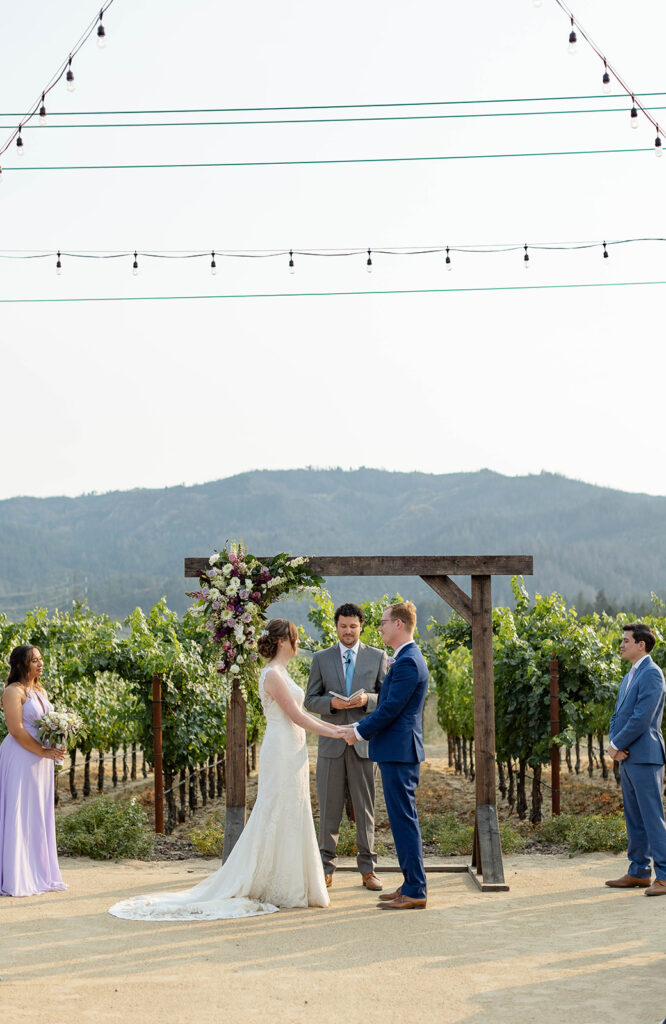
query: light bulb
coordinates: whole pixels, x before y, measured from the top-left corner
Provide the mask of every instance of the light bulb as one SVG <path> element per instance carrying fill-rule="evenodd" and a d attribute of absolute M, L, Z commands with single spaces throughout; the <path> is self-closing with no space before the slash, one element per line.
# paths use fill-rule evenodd
<path fill-rule="evenodd" d="M 659 135 L 655 139 L 655 155 L 658 159 L 662 156 L 663 152 L 662 141 Z"/>
<path fill-rule="evenodd" d="M 102 23 L 102 13 L 100 13 L 100 21 L 97 30 L 97 45 L 99 49 L 105 48 L 106 44 L 106 35 L 104 26 Z"/>
<path fill-rule="evenodd" d="M 22 157 L 24 154 L 24 145 L 23 140 L 21 134 L 21 126 L 19 126 L 17 140 L 16 139 L 17 155 Z"/>
<path fill-rule="evenodd" d="M 367 249 L 368 257 L 366 263 L 366 269 L 367 273 L 372 273 L 373 266 L 372 262 L 371 253 L 371 249 Z"/>
<path fill-rule="evenodd" d="M 528 270 L 530 265 L 530 258 L 527 250 L 529 246 L 525 245 L 524 248 L 523 266 L 525 270 Z"/>
<path fill-rule="evenodd" d="M 446 254 L 445 263 L 447 272 L 452 270 L 452 262 L 449 253 L 449 247 L 446 247 Z"/>
<path fill-rule="evenodd" d="M 535 8 L 539 8 L 542 6 L 543 0 L 533 0 L 533 5 Z"/>
<path fill-rule="evenodd" d="M 603 245 L 603 256 L 604 260 L 609 258 L 609 254 L 607 250 L 606 242 L 604 240 Z"/>
<path fill-rule="evenodd" d="M 610 76 L 607 70 L 605 70 L 602 80 L 602 89 L 604 94 L 608 95 L 611 91 L 611 81 Z"/>
<path fill-rule="evenodd" d="M 213 250 L 211 253 L 211 258 L 210 271 L 212 276 L 216 276 L 216 268 L 215 253 Z"/>
<path fill-rule="evenodd" d="M 39 111 L 39 121 L 42 126 L 46 124 L 46 120 L 47 112 L 45 106 L 45 96 L 46 95 L 42 94 L 42 98 L 41 105 Z"/>
<path fill-rule="evenodd" d="M 66 75 L 66 85 L 67 91 L 71 93 L 75 90 L 74 74 L 71 68 L 72 59 L 70 56 L 69 60 L 68 69 Z"/>
<path fill-rule="evenodd" d="M 575 32 L 573 28 L 569 36 L 569 40 L 568 51 L 571 56 L 575 56 L 577 52 L 577 37 Z"/>
<path fill-rule="evenodd" d="M 137 257 L 137 253 L 135 250 L 134 255 L 134 260 L 132 268 L 132 272 L 133 276 L 138 276 L 139 270 Z"/>
<path fill-rule="evenodd" d="M 60 251 L 57 252 L 56 273 L 58 276 L 62 275 L 62 270 L 61 255 Z"/>
<path fill-rule="evenodd" d="M 290 257 L 288 267 L 289 265 L 289 273 L 291 274 L 295 274 L 295 267 L 293 257 L 293 251 L 291 250 L 290 249 L 289 254 Z"/>
<path fill-rule="evenodd" d="M 634 105 L 631 110 L 630 119 L 631 126 L 634 130 L 638 128 L 638 113 L 637 109 Z"/>

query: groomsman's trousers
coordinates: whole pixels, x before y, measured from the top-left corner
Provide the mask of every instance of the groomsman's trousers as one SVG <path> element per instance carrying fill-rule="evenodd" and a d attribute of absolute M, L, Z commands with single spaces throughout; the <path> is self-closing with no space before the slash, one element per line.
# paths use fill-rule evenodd
<path fill-rule="evenodd" d="M 345 800 L 345 781 L 348 786 L 356 817 L 357 862 L 359 871 L 363 874 L 375 871 L 377 859 L 374 849 L 374 816 L 376 764 L 367 758 L 360 757 L 351 745 L 347 745 L 341 756 L 335 758 L 318 756 L 316 776 L 320 818 L 318 842 L 325 874 L 333 874 L 337 865 L 337 845 Z"/>

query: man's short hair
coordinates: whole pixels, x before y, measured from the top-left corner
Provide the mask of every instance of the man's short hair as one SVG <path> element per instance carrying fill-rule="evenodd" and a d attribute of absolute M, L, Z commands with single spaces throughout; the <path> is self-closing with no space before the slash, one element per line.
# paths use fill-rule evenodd
<path fill-rule="evenodd" d="M 650 653 L 655 645 L 656 639 L 651 628 L 644 623 L 633 623 L 622 626 L 623 632 L 632 632 L 635 643 L 645 642 L 645 652 Z"/>
<path fill-rule="evenodd" d="M 364 614 L 360 606 L 354 603 L 348 602 L 341 605 L 335 610 L 334 617 L 336 627 L 340 617 L 358 617 L 361 627 L 364 623 Z"/>
<path fill-rule="evenodd" d="M 410 601 L 405 601 L 389 605 L 387 610 L 389 611 L 392 619 L 400 619 L 411 633 L 415 629 L 417 620 L 417 613 L 415 605 Z"/>

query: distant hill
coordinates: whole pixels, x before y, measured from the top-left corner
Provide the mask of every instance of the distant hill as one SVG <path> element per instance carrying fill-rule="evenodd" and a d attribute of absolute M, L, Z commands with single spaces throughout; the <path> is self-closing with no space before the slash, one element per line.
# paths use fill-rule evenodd
<path fill-rule="evenodd" d="M 189 604 L 184 592 L 195 585 L 181 576 L 184 555 L 206 555 L 230 538 L 241 538 L 254 553 L 383 554 L 534 554 L 535 576 L 526 580 L 530 592 L 558 590 L 573 600 L 580 594 L 591 600 L 600 589 L 626 606 L 646 603 L 652 590 L 666 595 L 666 498 L 620 492 L 546 473 L 512 478 L 489 471 L 441 475 L 389 472 L 367 469 L 353 471 L 304 469 L 289 471 L 255 471 L 197 486 L 40 499 L 23 497 L 0 501 L 0 609 L 15 618 L 37 604 L 64 607 L 85 596 L 92 608 L 121 617 L 138 604 L 147 607 L 162 594 L 180 612 Z M 435 599 L 424 583 L 415 580 L 331 579 L 333 597 L 359 599 L 399 591 L 421 602 Z M 498 600 L 509 599 L 508 580 L 498 579 L 494 592 Z"/>

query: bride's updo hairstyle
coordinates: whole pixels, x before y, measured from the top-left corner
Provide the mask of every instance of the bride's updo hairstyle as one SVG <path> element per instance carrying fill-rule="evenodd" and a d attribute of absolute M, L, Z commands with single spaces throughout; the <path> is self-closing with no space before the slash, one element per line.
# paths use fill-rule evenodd
<path fill-rule="evenodd" d="M 293 622 L 285 619 L 272 619 L 267 624 L 266 628 L 259 638 L 257 643 L 257 647 L 260 655 L 267 661 L 273 658 L 277 653 L 280 639 L 289 639 L 293 648 L 295 646 L 298 636 L 297 628 Z"/>

